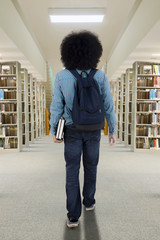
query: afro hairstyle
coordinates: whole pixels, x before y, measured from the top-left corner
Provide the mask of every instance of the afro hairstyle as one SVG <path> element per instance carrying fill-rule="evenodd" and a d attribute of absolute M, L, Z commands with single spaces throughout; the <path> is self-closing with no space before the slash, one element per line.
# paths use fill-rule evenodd
<path fill-rule="evenodd" d="M 73 69 L 86 70 L 93 68 L 96 68 L 102 54 L 103 49 L 101 43 L 98 38 L 95 34 L 89 31 L 82 31 L 78 32 L 73 32 L 66 36 L 63 40 L 60 47 L 61 55 L 61 60 L 63 63 L 65 68 L 69 69 Z"/>

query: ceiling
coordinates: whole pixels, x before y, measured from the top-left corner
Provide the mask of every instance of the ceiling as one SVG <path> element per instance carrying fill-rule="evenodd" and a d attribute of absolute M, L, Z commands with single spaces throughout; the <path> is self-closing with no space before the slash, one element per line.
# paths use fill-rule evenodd
<path fill-rule="evenodd" d="M 13 42 L 6 34 L 3 30 L 3 29 L 0 28 L 0 60 L 1 62 L 18 61 L 21 63 L 21 67 L 27 69 L 29 73 L 32 73 L 34 77 L 36 77 L 39 81 L 41 78 L 41 76 L 36 69 L 32 65 L 24 55 L 17 47 Z"/>
<path fill-rule="evenodd" d="M 12 0 L 33 37 L 37 43 L 45 60 L 49 63 L 52 68 L 55 75 L 63 67 L 60 60 L 60 53 L 59 49 L 61 42 L 65 35 L 69 33 L 74 30 L 84 30 L 82 29 L 90 30 L 98 34 L 101 41 L 104 49 L 102 58 L 99 67 L 100 68 L 104 65 L 112 49 L 115 42 L 122 30 L 124 25 L 126 25 L 126 22 L 136 0 L 83 0 L 18 0 Z M 53 7 L 60 8 L 106 8 L 106 15 L 102 24 L 56 24 L 50 23 L 48 13 L 48 8 L 55 8 Z"/>
<path fill-rule="evenodd" d="M 132 68 L 133 63 L 136 61 L 143 61 L 159 63 L 160 61 L 160 56 L 154 56 L 151 54 L 155 54 L 159 53 L 160 55 L 160 31 L 157 31 L 157 29 L 160 29 L 160 19 L 147 34 L 143 39 L 137 46 L 134 50 L 128 57 L 121 65 L 117 70 L 113 76 L 112 75 L 113 80 L 116 80 L 123 72 L 124 74 L 127 68 Z"/>

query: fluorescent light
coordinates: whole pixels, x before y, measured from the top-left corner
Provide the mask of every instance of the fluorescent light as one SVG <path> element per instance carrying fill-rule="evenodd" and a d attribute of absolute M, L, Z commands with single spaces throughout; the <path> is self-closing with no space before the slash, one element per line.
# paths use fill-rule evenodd
<path fill-rule="evenodd" d="M 156 54 L 152 54 L 152 56 L 160 56 L 160 53 L 154 53 Z"/>
<path fill-rule="evenodd" d="M 85 22 L 87 23 L 92 22 L 90 23 L 97 22 L 102 22 L 104 17 L 103 15 L 58 15 L 54 16 L 50 15 L 50 18 L 51 22 L 60 23 L 75 23 L 73 22 L 77 23 L 81 23 L 79 22 L 85 23 Z"/>
<path fill-rule="evenodd" d="M 53 23 L 99 23 L 103 22 L 104 16 L 104 9 L 49 9 L 49 11 L 50 21 Z"/>

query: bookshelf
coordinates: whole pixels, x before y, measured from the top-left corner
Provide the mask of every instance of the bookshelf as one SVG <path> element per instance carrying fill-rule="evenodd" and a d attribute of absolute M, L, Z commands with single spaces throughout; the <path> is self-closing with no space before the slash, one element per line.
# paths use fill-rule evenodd
<path fill-rule="evenodd" d="M 28 135 L 29 130 L 29 126 L 28 124 L 29 120 L 28 107 L 29 97 L 30 97 L 28 93 L 28 73 L 27 69 L 21 69 L 21 91 L 22 97 L 21 95 L 22 105 L 22 145 L 26 147 L 29 146 L 29 133 Z"/>
<path fill-rule="evenodd" d="M 117 120 L 117 126 L 115 127 L 117 127 L 116 131 L 117 129 L 117 138 L 120 139 L 120 110 L 121 94 L 121 80 L 122 79 L 118 78 L 116 84 L 116 93 L 117 91 L 116 100 L 116 106 L 115 108 Z"/>
<path fill-rule="evenodd" d="M 125 141 L 125 82 L 126 78 L 125 74 L 122 74 L 120 79 L 121 83 L 120 90 L 120 114 L 119 129 L 120 129 L 119 132 L 120 136 L 119 138 L 121 143 Z"/>
<path fill-rule="evenodd" d="M 131 135 L 132 119 L 132 83 L 133 73 L 133 69 L 130 69 L 130 68 L 126 70 L 126 90 L 125 107 L 125 133 L 126 137 L 125 138 L 125 142 L 126 146 L 131 146 Z"/>
<path fill-rule="evenodd" d="M 22 147 L 22 104 L 21 100 L 22 96 L 21 87 L 21 67 L 20 63 L 16 62 L 2 62 L 4 63 L 0 63 L 0 151 L 20 151 Z"/>
<path fill-rule="evenodd" d="M 42 136 L 41 135 L 41 103 L 40 105 L 41 99 L 41 86 L 39 82 L 37 82 L 37 113 L 38 127 L 38 137 Z"/>
<path fill-rule="evenodd" d="M 117 88 L 116 90 L 117 86 L 117 82 L 112 82 L 114 81 L 110 82 L 110 86 L 111 92 L 113 99 L 114 106 L 115 112 L 116 114 L 116 110 L 117 100 L 116 102 L 117 99 L 116 94 L 117 96 L 116 92 Z"/>
<path fill-rule="evenodd" d="M 37 79 L 35 78 L 33 78 L 33 111 L 34 121 L 34 125 L 33 123 L 34 127 L 33 127 L 34 129 L 34 139 L 37 139 L 38 137 L 38 117 L 37 102 Z"/>
<path fill-rule="evenodd" d="M 46 133 L 46 94 L 45 87 L 43 84 L 42 89 L 42 95 L 43 107 L 42 120 L 43 124 L 43 128 L 42 135 L 44 136 Z"/>
<path fill-rule="evenodd" d="M 155 151 L 160 150 L 160 63 L 138 62 L 133 63 L 133 102 L 132 106 L 133 108 L 132 121 L 133 125 L 132 132 L 132 145 L 133 151 Z"/>
<path fill-rule="evenodd" d="M 29 142 L 32 143 L 34 142 L 34 119 L 33 104 L 33 78 L 32 74 L 28 74 L 28 97 L 29 95 L 28 102 L 28 112 L 29 118 L 28 116 L 29 120 L 28 122 L 29 132 L 28 131 L 29 138 Z"/>

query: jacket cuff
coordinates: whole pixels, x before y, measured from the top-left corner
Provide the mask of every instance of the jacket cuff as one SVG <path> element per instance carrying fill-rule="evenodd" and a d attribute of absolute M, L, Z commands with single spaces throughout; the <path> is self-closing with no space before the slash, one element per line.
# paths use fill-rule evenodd
<path fill-rule="evenodd" d="M 112 135 L 116 134 L 116 125 L 115 127 L 109 128 L 109 134 Z"/>

